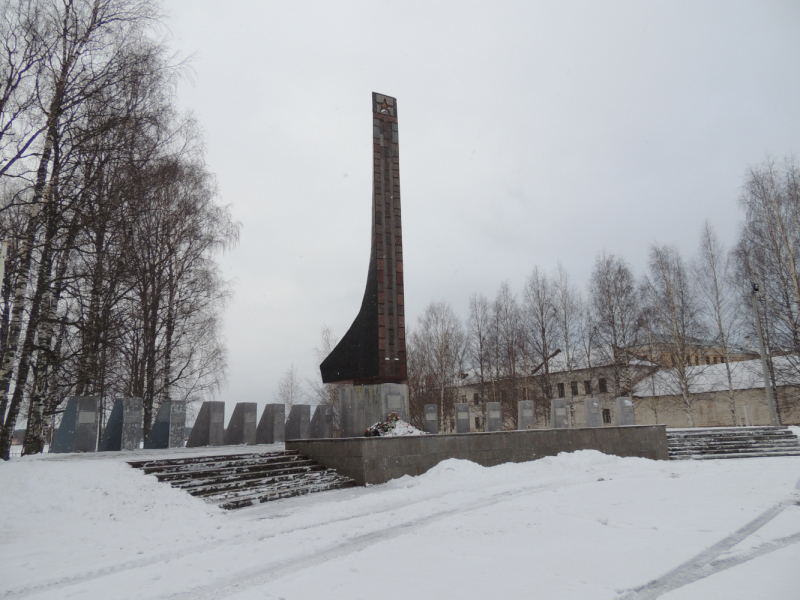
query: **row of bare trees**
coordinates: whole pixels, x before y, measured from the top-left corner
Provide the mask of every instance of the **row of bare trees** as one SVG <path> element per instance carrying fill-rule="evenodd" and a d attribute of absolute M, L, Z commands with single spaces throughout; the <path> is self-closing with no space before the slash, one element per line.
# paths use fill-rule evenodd
<path fill-rule="evenodd" d="M 12 433 L 19 422 L 25 425 L 24 453 L 41 452 L 48 431 L 68 395 L 143 397 L 146 433 L 162 401 L 206 399 L 219 388 L 225 373 L 225 350 L 220 333 L 220 313 L 230 293 L 214 257 L 237 242 L 239 226 L 218 202 L 214 179 L 204 163 L 202 138 L 194 121 L 174 108 L 175 85 L 183 70 L 155 39 L 162 19 L 157 6 L 152 0 L 3 0 L 0 67 L 0 235 L 9 244 L 2 284 L 2 314 L 0 318 L 0 456 L 8 458 Z"/>
<path fill-rule="evenodd" d="M 603 252 L 597 257 L 586 292 L 579 291 L 561 265 L 551 274 L 535 266 L 520 293 L 515 295 L 507 282 L 501 284 L 493 301 L 478 293 L 469 298 L 469 314 L 463 322 L 447 302 L 430 302 L 408 337 L 409 381 L 413 420 L 421 425 L 423 404 L 437 403 L 442 424 L 449 422 L 463 384 L 476 388 L 481 401 L 501 401 L 505 420 L 514 422 L 518 400 L 534 399 L 539 415 L 549 415 L 549 400 L 558 394 L 552 374 L 555 370 L 568 398 L 576 393 L 579 368 L 582 380 L 600 366 L 611 379 L 609 393 L 628 395 L 648 370 L 634 367 L 646 363 L 661 366 L 656 393 L 644 400 L 656 415 L 667 409 L 684 411 L 690 426 L 703 365 L 713 357 L 725 366 L 714 370 L 722 372 L 733 424 L 736 418 L 735 362 L 755 351 L 755 319 L 751 301 L 752 283 L 760 283 L 759 314 L 766 333 L 768 353 L 792 356 L 783 371 L 772 373 L 774 387 L 799 381 L 800 357 L 800 171 L 791 159 L 779 166 L 771 161 L 749 171 L 741 199 L 746 216 L 740 240 L 733 250 L 726 249 L 708 223 L 703 227 L 697 252 L 688 263 L 674 245 L 654 244 L 650 247 L 647 273 L 637 279 L 624 258 Z M 798 404 L 798 397 L 784 394 L 780 404 L 785 411 Z"/>

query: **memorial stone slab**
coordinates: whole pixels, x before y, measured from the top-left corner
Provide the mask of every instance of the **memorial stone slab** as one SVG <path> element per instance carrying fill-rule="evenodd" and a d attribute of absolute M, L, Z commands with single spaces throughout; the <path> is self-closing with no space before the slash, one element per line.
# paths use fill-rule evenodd
<path fill-rule="evenodd" d="M 183 447 L 185 438 L 186 401 L 168 401 L 162 403 L 160 407 L 150 432 L 145 441 L 144 449 L 155 449 L 178 448 Z"/>
<path fill-rule="evenodd" d="M 617 397 L 615 405 L 615 426 L 628 426 L 635 425 L 635 415 L 633 403 L 629 397 Z"/>
<path fill-rule="evenodd" d="M 596 398 L 588 398 L 584 400 L 584 427 L 590 428 L 593 427 L 603 427 L 601 412 L 600 401 Z"/>
<path fill-rule="evenodd" d="M 569 420 L 568 409 L 566 401 L 564 398 L 551 399 L 551 428 L 555 429 L 560 428 L 569 428 Z"/>
<path fill-rule="evenodd" d="M 285 441 L 285 404 L 268 404 L 265 408 L 256 431 L 256 444 L 262 444 L 281 443 Z"/>
<path fill-rule="evenodd" d="M 142 437 L 143 413 L 143 404 L 141 398 L 119 398 L 115 401 L 103 434 L 99 450 L 104 451 L 138 450 Z"/>
<path fill-rule="evenodd" d="M 362 437 L 366 429 L 378 422 L 385 422 L 390 413 L 395 412 L 404 421 L 409 421 L 409 399 L 408 388 L 406 384 L 385 383 L 365 385 L 342 386 L 339 390 L 341 429 L 341 437 Z"/>
<path fill-rule="evenodd" d="M 438 415 L 438 407 L 434 404 L 424 405 L 424 431 L 429 434 L 439 434 Z"/>
<path fill-rule="evenodd" d="M 297 404 L 291 407 L 285 430 L 286 440 L 296 440 L 309 439 L 310 415 L 310 405 L 304 404 Z"/>
<path fill-rule="evenodd" d="M 333 407 L 326 404 L 316 406 L 310 425 L 310 439 L 326 439 L 333 438 Z"/>
<path fill-rule="evenodd" d="M 186 445 L 187 447 L 220 446 L 224 444 L 224 423 L 225 403 L 220 401 L 211 401 L 209 402 L 203 402 Z"/>
<path fill-rule="evenodd" d="M 456 433 L 470 433 L 470 420 L 469 407 L 468 403 L 455 403 L 456 423 Z"/>
<path fill-rule="evenodd" d="M 532 400 L 524 400 L 518 402 L 518 430 L 535 429 L 535 423 L 534 404 Z"/>
<path fill-rule="evenodd" d="M 84 452 L 95 452 L 97 447 L 98 417 L 99 397 L 69 397 L 67 404 L 59 429 L 55 433 L 54 439 L 49 451 L 55 453 Z"/>
<path fill-rule="evenodd" d="M 485 432 L 502 431 L 503 429 L 501 404 L 498 402 L 486 402 Z"/>
<path fill-rule="evenodd" d="M 225 431 L 224 440 L 225 445 L 252 445 L 256 443 L 257 402 L 243 402 L 236 404 L 231 418 Z"/>

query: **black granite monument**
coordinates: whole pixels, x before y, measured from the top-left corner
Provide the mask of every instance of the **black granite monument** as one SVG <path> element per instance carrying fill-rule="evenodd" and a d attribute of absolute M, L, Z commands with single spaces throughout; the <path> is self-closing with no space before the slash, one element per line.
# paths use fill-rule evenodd
<path fill-rule="evenodd" d="M 323 383 L 344 383 L 339 392 L 342 437 L 362 436 L 367 427 L 378 421 L 385 421 L 389 412 L 397 412 L 408 420 L 408 398 L 405 335 L 404 292 L 399 164 L 398 111 L 396 98 L 373 92 L 372 97 L 373 140 L 373 174 L 371 251 L 366 287 L 360 310 L 351 326 L 339 343 L 320 365 Z M 399 396 L 402 400 L 397 411 L 388 410 L 389 401 Z M 382 389 L 388 385 L 402 387 L 401 391 Z"/>

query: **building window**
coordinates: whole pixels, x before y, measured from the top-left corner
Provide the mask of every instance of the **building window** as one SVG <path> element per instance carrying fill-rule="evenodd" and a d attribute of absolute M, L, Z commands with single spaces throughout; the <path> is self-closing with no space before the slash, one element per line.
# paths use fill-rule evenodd
<path fill-rule="evenodd" d="M 711 364 L 711 357 L 706 356 L 705 358 L 707 366 Z"/>
<path fill-rule="evenodd" d="M 480 417 L 475 416 L 475 427 L 476 429 L 480 429 Z"/>
<path fill-rule="evenodd" d="M 599 386 L 599 392 L 602 393 L 607 393 L 607 382 L 605 378 L 601 378 L 598 382 Z"/>
<path fill-rule="evenodd" d="M 473 394 L 473 402 L 474 404 L 478 404 L 479 402 L 479 395 L 480 394 L 477 393 Z"/>
<path fill-rule="evenodd" d="M 578 382 L 574 381 L 575 382 L 571 382 L 571 391 L 573 396 L 575 396 L 579 395 Z"/>
<path fill-rule="evenodd" d="M 566 397 L 565 396 L 565 387 L 564 383 L 558 383 L 558 393 L 560 398 Z"/>
<path fill-rule="evenodd" d="M 720 357 L 720 361 L 721 363 L 725 363 L 725 357 L 723 356 L 724 357 Z"/>
<path fill-rule="evenodd" d="M 462 395 L 461 397 L 461 401 L 462 403 L 466 403 L 467 401 L 467 395 Z"/>
<path fill-rule="evenodd" d="M 585 380 L 584 382 L 584 386 L 585 394 L 587 395 L 591 395 L 592 393 L 592 388 L 591 381 L 589 380 Z"/>
<path fill-rule="evenodd" d="M 608 424 L 612 423 L 611 422 L 611 416 L 610 409 L 602 409 L 602 413 L 603 423 Z"/>
<path fill-rule="evenodd" d="M 688 354 L 686 357 L 686 366 L 690 366 L 691 364 L 691 358 Z"/>
<path fill-rule="evenodd" d="M 697 367 L 700 363 L 699 356 L 694 355 L 694 363 Z"/>

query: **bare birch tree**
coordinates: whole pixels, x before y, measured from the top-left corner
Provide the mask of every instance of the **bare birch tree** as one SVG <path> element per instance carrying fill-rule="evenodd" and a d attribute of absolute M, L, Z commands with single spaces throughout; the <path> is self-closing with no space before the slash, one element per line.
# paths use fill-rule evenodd
<path fill-rule="evenodd" d="M 558 347 L 560 336 L 554 284 L 544 271 L 537 266 L 527 278 L 524 293 L 523 309 L 526 344 L 532 358 L 531 371 L 536 373 L 535 380 L 538 384 L 539 392 L 533 399 L 538 405 L 536 409 L 538 414 L 549 415 L 550 401 L 555 395 L 551 373 L 551 361 L 554 354 L 561 349 Z"/>
<path fill-rule="evenodd" d="M 631 368 L 632 351 L 639 341 L 640 315 L 639 298 L 634 277 L 629 266 L 623 259 L 603 251 L 596 259 L 590 282 L 590 298 L 598 358 L 606 365 L 612 365 L 616 393 L 621 396 L 629 394 L 635 382 Z"/>
<path fill-rule="evenodd" d="M 751 168 L 747 176 L 740 203 L 745 212 L 745 222 L 736 251 L 737 262 L 744 303 L 749 306 L 752 283 L 759 284 L 763 305 L 764 332 L 769 354 L 779 353 L 788 357 L 783 367 L 772 373 L 774 390 L 780 382 L 796 380 L 800 365 L 800 277 L 800 169 L 793 158 L 786 158 L 781 165 L 770 159 L 763 164 Z M 777 402 L 778 413 L 800 406 L 800 393 L 781 394 Z M 750 310 L 746 308 L 753 338 L 754 322 Z"/>
<path fill-rule="evenodd" d="M 464 366 L 466 347 L 466 337 L 461 322 L 447 302 L 431 302 L 420 316 L 416 330 L 413 332 L 414 344 L 420 363 L 419 368 L 430 380 L 429 390 L 436 392 L 435 401 L 438 407 L 440 427 L 448 428 L 450 416 L 453 412 L 453 407 Z"/>
<path fill-rule="evenodd" d="M 733 359 L 734 349 L 743 331 L 744 323 L 741 305 L 733 279 L 734 267 L 731 257 L 708 222 L 706 222 L 702 230 L 700 244 L 697 255 L 692 265 L 692 274 L 698 302 L 699 316 L 704 320 L 713 340 L 714 350 L 722 355 L 724 364 L 726 393 L 733 425 L 737 424 L 736 401 L 739 394 L 733 383 L 733 373 L 737 366 Z"/>
<path fill-rule="evenodd" d="M 662 379 L 679 400 L 690 427 L 694 426 L 692 411 L 695 399 L 692 385 L 699 374 L 700 366 L 691 367 L 685 359 L 704 337 L 704 332 L 699 316 L 699 311 L 688 274 L 680 254 L 674 247 L 654 244 L 651 248 L 649 260 L 649 276 L 644 276 L 642 284 L 642 295 L 650 317 L 648 325 L 655 336 L 673 358 L 674 368 L 662 371 Z"/>
<path fill-rule="evenodd" d="M 224 379 L 226 349 L 222 343 L 220 314 L 230 293 L 213 256 L 235 244 L 239 227 L 217 200 L 213 178 L 203 163 L 202 142 L 191 119 L 180 117 L 172 106 L 178 67 L 165 58 L 164 49 L 148 37 L 159 21 L 155 3 L 148 0 L 18 0 L 5 3 L 0 70 L 12 79 L 0 93 L 5 108 L 0 126 L 0 182 L 5 201 L 0 213 L 4 231 L 14 231 L 3 290 L 2 346 L 0 350 L 0 416 L 4 417 L 0 454 L 7 458 L 10 438 L 22 408 L 28 407 L 25 453 L 42 451 L 44 432 L 66 394 L 118 394 L 144 396 L 146 413 L 145 432 L 159 403 L 172 398 L 194 400 L 213 395 Z M 23 50 L 30 40 L 37 41 L 34 50 Z M 21 26 L 13 31 L 7 25 L 12 21 Z"/>
<path fill-rule="evenodd" d="M 332 406 L 334 417 L 334 427 L 335 433 L 340 431 L 340 421 L 339 390 L 342 386 L 341 384 L 333 383 L 326 384 L 322 382 L 320 373 L 314 378 L 309 378 L 306 383 L 311 391 L 310 395 L 314 400 L 313 404 L 328 405 Z M 315 357 L 320 364 L 330 353 L 336 346 L 339 340 L 333 333 L 329 326 L 325 325 L 321 328 L 320 337 L 320 346 L 314 348 Z"/>
<path fill-rule="evenodd" d="M 576 402 L 572 394 L 573 372 L 584 366 L 586 362 L 583 352 L 583 346 L 580 339 L 583 329 L 581 320 L 583 315 L 582 299 L 579 291 L 571 282 L 568 274 L 561 263 L 559 263 L 553 280 L 554 307 L 558 326 L 558 344 L 561 349 L 560 358 L 563 363 L 566 374 L 565 391 L 573 424 L 575 424 L 575 408 Z"/>
<path fill-rule="evenodd" d="M 283 374 L 278 382 L 274 398 L 277 403 L 285 405 L 289 410 L 294 406 L 298 404 L 305 404 L 307 399 L 302 382 L 298 374 L 296 367 L 293 363 Z"/>
<path fill-rule="evenodd" d="M 492 307 L 492 323 L 494 330 L 494 354 L 496 378 L 494 385 L 496 389 L 494 400 L 501 402 L 501 410 L 504 424 L 509 426 L 516 421 L 517 403 L 520 398 L 519 391 L 519 378 L 522 374 L 524 394 L 529 394 L 527 374 L 521 370 L 526 355 L 525 340 L 523 328 L 523 314 L 508 281 L 501 283 Z"/>
<path fill-rule="evenodd" d="M 64 153 L 63 144 L 74 143 L 71 127 L 80 122 L 86 106 L 125 73 L 124 65 L 156 15 L 154 5 L 147 0 L 81 0 L 67 3 L 46 2 L 28 3 L 27 14 L 36 14 L 36 18 L 29 21 L 37 34 L 47 40 L 43 45 L 46 49 L 36 69 L 36 103 L 28 105 L 28 122 L 33 124 L 29 142 L 40 144 L 30 155 L 33 161 L 28 169 L 31 173 L 28 218 L 20 240 L 16 279 L 7 337 L 0 351 L 0 413 L 5 419 L 0 440 L 0 456 L 7 457 L 10 440 L 21 406 L 35 330 L 39 324 L 41 304 L 48 282 L 49 253 L 55 234 L 52 226 Z M 20 160 L 25 151 L 24 144 L 4 146 L 3 150 L 13 149 L 5 164 Z M 37 239 L 44 232 L 43 256 L 38 266 L 34 265 Z M 9 402 L 9 394 L 15 367 L 17 386 Z M 29 302 L 26 296 L 29 282 L 34 284 L 35 293 Z M 27 312 L 27 334 L 23 329 L 23 311 Z"/>
<path fill-rule="evenodd" d="M 469 299 L 469 315 L 467 323 L 467 362 L 473 372 L 478 386 L 481 403 L 485 403 L 487 396 L 487 380 L 493 381 L 491 374 L 491 357 L 490 338 L 491 320 L 489 300 L 481 294 L 475 293 Z"/>

